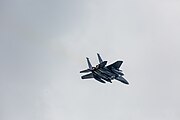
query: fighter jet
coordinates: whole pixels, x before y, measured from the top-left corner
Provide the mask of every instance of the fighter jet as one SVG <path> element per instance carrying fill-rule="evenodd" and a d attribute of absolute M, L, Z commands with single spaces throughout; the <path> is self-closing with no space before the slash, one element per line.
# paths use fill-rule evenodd
<path fill-rule="evenodd" d="M 111 64 L 107 66 L 106 67 L 107 61 L 103 61 L 99 54 L 97 53 L 98 58 L 99 62 L 99 64 L 95 66 L 97 67 L 92 67 L 91 63 L 90 62 L 89 58 L 85 58 L 87 59 L 88 66 L 89 68 L 85 70 L 80 71 L 80 73 L 83 73 L 92 72 L 88 74 L 81 77 L 82 79 L 86 79 L 93 78 L 102 83 L 104 83 L 108 82 L 112 83 L 112 81 L 110 81 L 115 79 L 122 82 L 122 83 L 129 84 L 126 79 L 125 79 L 121 76 L 125 75 L 122 73 L 122 70 L 119 70 L 120 66 L 122 65 L 123 61 L 117 61 L 112 64 Z"/>

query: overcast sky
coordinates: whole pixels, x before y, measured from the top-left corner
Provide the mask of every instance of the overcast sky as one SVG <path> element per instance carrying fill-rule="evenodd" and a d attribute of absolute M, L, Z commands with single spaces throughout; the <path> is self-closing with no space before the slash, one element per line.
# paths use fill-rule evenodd
<path fill-rule="evenodd" d="M 3 120 L 180 120 L 180 78 L 179 74 L 180 70 L 180 0 L 1 0 L 0 5 L 0 119 Z M 100 53 L 103 59 L 108 61 L 109 64 L 117 60 L 125 61 L 121 67 L 125 74 L 125 78 L 130 82 L 129 86 L 117 81 L 113 81 L 113 83 L 102 84 L 94 80 L 81 80 L 80 70 L 87 68 L 85 57 L 89 57 L 93 65 L 98 64 L 96 53 Z"/>

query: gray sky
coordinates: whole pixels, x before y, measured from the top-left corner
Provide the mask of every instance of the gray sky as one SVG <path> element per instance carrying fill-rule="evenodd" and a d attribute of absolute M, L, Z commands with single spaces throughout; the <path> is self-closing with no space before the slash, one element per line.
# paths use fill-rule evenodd
<path fill-rule="evenodd" d="M 0 120 L 103 120 L 180 120 L 180 96 L 179 92 L 180 80 L 179 72 L 180 66 L 180 32 L 180 1 L 176 0 L 93 0 L 48 0 L 2 0 L 0 3 L 0 83 Z M 96 55 L 98 51 L 105 61 L 107 59 L 109 64 L 117 60 L 124 60 L 122 67 L 125 74 L 125 78 L 129 81 L 130 85 L 128 86 L 114 80 L 112 84 L 102 84 L 93 80 L 81 80 L 79 71 L 87 67 L 85 57 L 89 57 L 94 65 L 98 63 Z"/>

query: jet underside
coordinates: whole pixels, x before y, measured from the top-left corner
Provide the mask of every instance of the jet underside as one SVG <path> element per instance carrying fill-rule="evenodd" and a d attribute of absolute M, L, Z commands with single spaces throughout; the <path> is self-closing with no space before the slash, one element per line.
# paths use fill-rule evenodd
<path fill-rule="evenodd" d="M 106 67 L 107 61 L 103 61 L 99 54 L 97 54 L 99 62 L 99 64 L 95 66 L 97 67 L 92 67 L 91 63 L 90 62 L 89 58 L 85 58 L 87 59 L 88 66 L 89 68 L 85 70 L 80 71 L 80 73 L 89 73 L 87 74 L 82 76 L 81 78 L 84 79 L 88 79 L 93 78 L 98 81 L 102 83 L 104 83 L 108 82 L 112 83 L 112 80 L 116 80 L 120 81 L 125 84 L 129 84 L 127 80 L 124 78 L 123 77 L 124 73 L 123 75 L 122 70 L 119 69 L 123 62 L 124 61 L 117 61 L 112 64 L 111 64 L 107 66 Z"/>

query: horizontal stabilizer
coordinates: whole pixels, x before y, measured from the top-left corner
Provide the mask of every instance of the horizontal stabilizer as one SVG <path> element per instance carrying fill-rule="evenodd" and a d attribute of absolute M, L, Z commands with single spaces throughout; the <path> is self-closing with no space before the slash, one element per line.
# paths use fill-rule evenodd
<path fill-rule="evenodd" d="M 91 70 L 89 69 L 84 70 L 80 71 L 80 73 L 84 73 L 91 72 Z"/>
<path fill-rule="evenodd" d="M 123 62 L 124 61 L 116 61 L 116 62 L 107 66 L 108 69 L 109 67 L 109 69 L 113 67 L 116 69 L 119 69 Z"/>
<path fill-rule="evenodd" d="M 86 75 L 85 75 L 80 78 L 84 79 L 87 79 L 94 78 L 93 73 L 91 73 Z"/>

